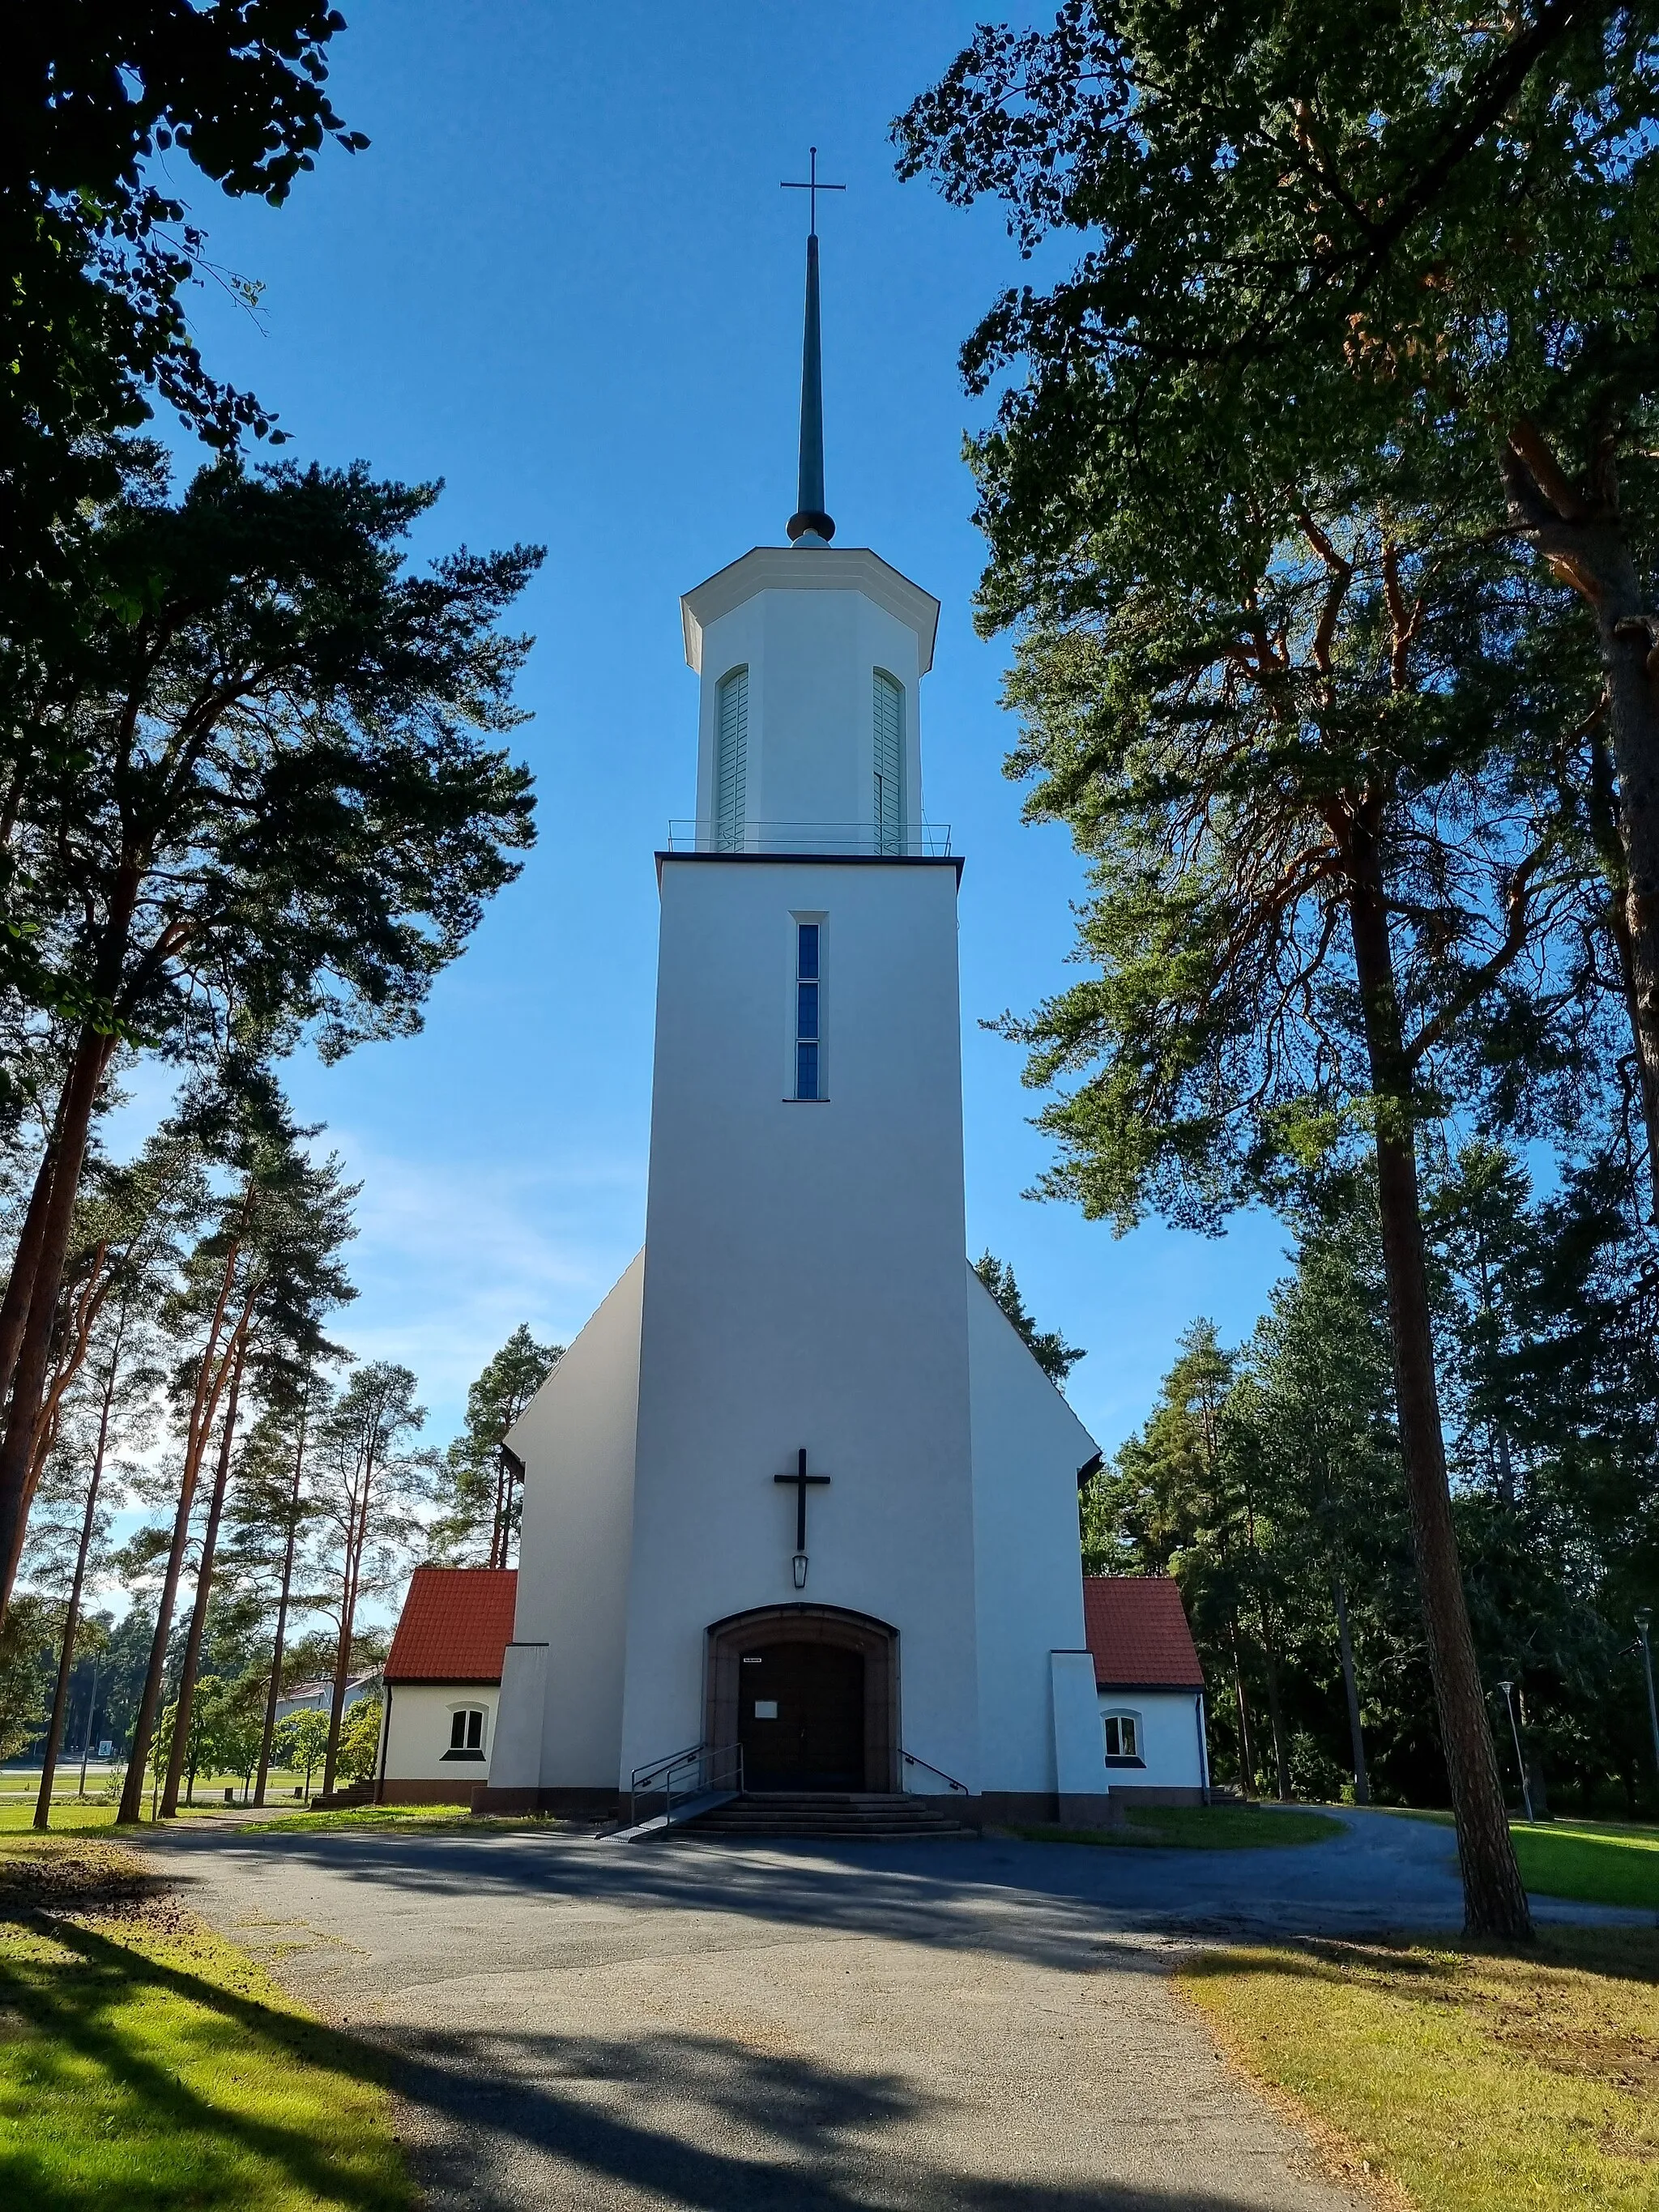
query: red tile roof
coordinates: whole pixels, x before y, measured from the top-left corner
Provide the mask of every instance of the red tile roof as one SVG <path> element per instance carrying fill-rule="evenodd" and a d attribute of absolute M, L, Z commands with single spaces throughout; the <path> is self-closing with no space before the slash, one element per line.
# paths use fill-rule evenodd
<path fill-rule="evenodd" d="M 1097 1687 L 1203 1688 L 1204 1678 L 1177 1585 L 1171 1578 L 1150 1577 L 1085 1577 L 1083 1583 L 1086 1644 L 1094 1659 Z"/>
<path fill-rule="evenodd" d="M 387 1682 L 498 1683 L 501 1675 L 504 1649 L 513 1638 L 517 1575 L 514 1569 L 447 1568 L 425 1565 L 415 1569 L 384 1671 Z"/>

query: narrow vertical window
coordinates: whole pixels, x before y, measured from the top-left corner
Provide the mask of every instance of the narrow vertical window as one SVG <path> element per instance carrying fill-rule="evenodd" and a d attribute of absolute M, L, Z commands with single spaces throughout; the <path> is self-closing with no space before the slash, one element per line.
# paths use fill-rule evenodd
<path fill-rule="evenodd" d="M 877 669 L 873 678 L 874 775 L 874 822 L 877 851 L 884 855 L 903 853 L 902 767 L 903 763 L 903 694 L 902 687 L 884 672 Z"/>
<path fill-rule="evenodd" d="M 748 669 L 738 667 L 722 679 L 718 691 L 714 807 L 714 850 L 729 852 L 743 850 L 745 798 L 748 684 Z"/>
<path fill-rule="evenodd" d="M 820 926 L 815 922 L 802 922 L 796 928 L 795 1041 L 795 1097 L 800 1100 L 817 1100 L 821 1096 L 821 1012 Z"/>

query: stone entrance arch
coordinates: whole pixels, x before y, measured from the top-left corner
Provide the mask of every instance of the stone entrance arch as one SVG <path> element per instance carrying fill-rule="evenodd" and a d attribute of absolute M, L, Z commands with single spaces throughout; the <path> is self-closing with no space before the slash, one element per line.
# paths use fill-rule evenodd
<path fill-rule="evenodd" d="M 864 1683 L 863 1789 L 873 1791 L 896 1791 L 900 1742 L 898 1686 L 898 1632 L 878 1619 L 847 1609 L 804 1602 L 770 1606 L 726 1617 L 708 1628 L 704 1741 L 720 1748 L 738 1742 L 744 1656 L 775 1644 L 825 1644 L 862 1655 Z"/>

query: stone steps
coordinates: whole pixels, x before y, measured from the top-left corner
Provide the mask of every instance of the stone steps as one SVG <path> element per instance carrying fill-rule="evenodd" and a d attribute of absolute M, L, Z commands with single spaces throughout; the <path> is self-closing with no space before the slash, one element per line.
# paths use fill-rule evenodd
<path fill-rule="evenodd" d="M 372 1804 L 374 1798 L 375 1785 L 372 1781 L 353 1784 L 316 1796 L 311 1802 L 311 1809 L 329 1810 L 356 1808 Z"/>
<path fill-rule="evenodd" d="M 951 1815 L 946 1798 L 937 1802 L 908 1793 L 801 1792 L 747 1792 L 677 1826 L 677 1833 L 695 1838 L 797 1838 L 842 1840 L 890 1840 L 969 1837 L 976 1832 Z"/>

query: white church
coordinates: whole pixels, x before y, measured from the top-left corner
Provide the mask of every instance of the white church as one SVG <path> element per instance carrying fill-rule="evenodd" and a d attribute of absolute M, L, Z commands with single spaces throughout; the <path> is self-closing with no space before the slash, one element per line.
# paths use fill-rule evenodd
<path fill-rule="evenodd" d="M 912 1793 L 944 1799 L 967 1821 L 1104 1819 L 1109 1781 L 1097 1668 L 1086 1641 L 1078 1527 L 1079 1476 L 1097 1448 L 969 1265 L 965 1235 L 957 931 L 963 862 L 933 849 L 922 817 L 921 686 L 932 664 L 939 603 L 871 550 L 837 548 L 823 507 L 817 235 L 809 236 L 799 505 L 783 546 L 757 546 L 683 597 L 685 655 L 700 684 L 695 832 L 656 857 L 661 922 L 645 1246 L 560 1361 L 507 1439 L 526 1469 L 517 1594 L 478 1810 L 611 1814 L 669 1769 L 695 1789 L 751 1793 Z"/>

